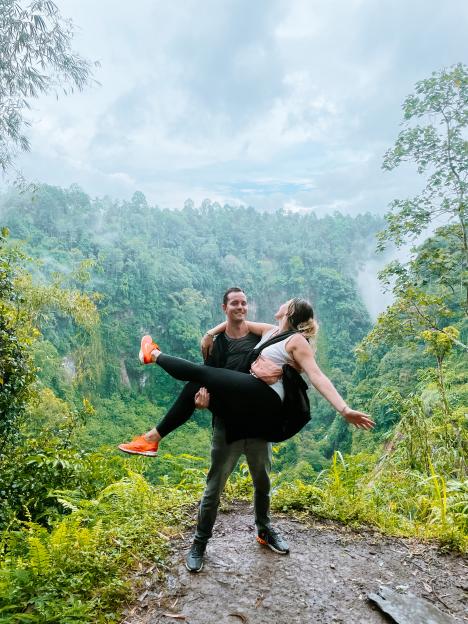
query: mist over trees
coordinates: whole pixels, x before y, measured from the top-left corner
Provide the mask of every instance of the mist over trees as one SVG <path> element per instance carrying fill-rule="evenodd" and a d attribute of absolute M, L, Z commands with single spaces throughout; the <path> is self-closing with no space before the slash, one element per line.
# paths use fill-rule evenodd
<path fill-rule="evenodd" d="M 15 238 L 25 240 L 25 250 L 41 259 L 41 266 L 34 269 L 44 280 L 57 279 L 70 286 L 78 285 L 77 271 L 82 270 L 85 290 L 99 293 L 102 327 L 99 339 L 107 346 L 108 333 L 112 333 L 114 352 L 108 355 L 108 366 L 101 379 L 91 374 L 97 388 L 108 393 L 119 387 L 120 378 L 111 362 L 123 360 L 132 387 L 138 388 L 140 371 L 134 360 L 135 345 L 142 330 L 154 332 L 176 354 L 199 358 L 198 340 L 206 327 L 222 318 L 220 304 L 224 289 L 239 283 L 249 295 L 252 317 L 269 321 L 280 302 L 297 294 L 312 299 L 323 328 L 324 341 L 321 357 L 349 372 L 353 367 L 352 349 L 370 327 L 369 317 L 358 293 L 356 278 L 360 266 L 373 252 L 373 236 L 382 225 L 381 219 L 367 215 L 355 218 L 339 215 L 319 219 L 314 215 L 263 214 L 250 208 L 221 207 L 206 201 L 198 210 L 189 206 L 175 212 L 149 206 L 142 194 L 137 192 L 129 202 L 115 202 L 105 198 L 92 200 L 76 186 L 66 190 L 44 186 L 31 196 L 10 195 L 3 198 L 1 214 Z M 63 343 L 62 355 L 70 355 L 69 346 Z M 148 380 L 147 390 L 150 394 L 154 388 Z"/>

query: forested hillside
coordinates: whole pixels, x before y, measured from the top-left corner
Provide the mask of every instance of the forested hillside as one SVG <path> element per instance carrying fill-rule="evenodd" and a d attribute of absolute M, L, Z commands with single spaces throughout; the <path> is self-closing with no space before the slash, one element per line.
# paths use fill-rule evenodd
<path fill-rule="evenodd" d="M 354 368 L 353 349 L 371 327 L 370 320 L 357 288 L 356 278 L 362 264 L 374 254 L 374 236 L 383 224 L 381 219 L 367 215 L 354 218 L 338 215 L 318 219 L 315 215 L 265 214 L 251 209 L 214 205 L 207 201 L 197 209 L 188 201 L 180 212 L 169 211 L 150 206 L 143 195 L 137 192 L 129 203 L 91 198 L 78 188 L 64 189 L 42 186 L 29 195 L 6 194 L 1 200 L 1 221 L 9 227 L 12 240 L 21 241 L 22 250 L 37 261 L 28 264 L 37 281 L 81 290 L 95 299 L 101 322 L 87 334 L 62 315 L 49 311 L 41 321 L 42 338 L 33 347 L 41 381 L 61 398 L 78 405 L 85 396 L 95 410 L 81 433 L 87 449 L 114 443 L 149 426 L 175 396 L 181 385 L 158 371 L 141 369 L 136 356 L 141 333 L 151 332 L 170 353 L 200 360 L 199 339 L 206 329 L 222 319 L 221 302 L 223 292 L 231 285 L 241 285 L 248 294 L 251 319 L 270 321 L 280 302 L 297 295 L 311 299 L 321 326 L 318 356 L 320 364 L 331 374 L 340 389 L 344 390 Z M 345 431 L 335 431 L 320 453 L 311 441 L 300 450 L 296 441 L 280 452 L 285 464 L 294 464 L 303 451 L 318 469 L 335 446 L 339 447 Z M 313 426 L 322 439 L 336 415 L 326 403 L 315 399 Z M 206 430 L 209 419 L 198 414 L 198 420 Z M 186 438 L 187 451 L 194 450 Z"/>

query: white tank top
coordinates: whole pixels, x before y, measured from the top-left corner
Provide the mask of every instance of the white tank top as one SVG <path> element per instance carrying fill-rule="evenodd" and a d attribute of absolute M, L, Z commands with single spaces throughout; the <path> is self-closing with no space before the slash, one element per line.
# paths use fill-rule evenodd
<path fill-rule="evenodd" d="M 261 354 L 276 364 L 280 367 L 287 363 L 292 363 L 292 360 L 285 347 L 288 342 L 295 334 L 293 334 L 281 341 L 267 347 L 261 351 Z M 269 386 L 280 396 L 281 401 L 283 401 L 285 394 L 282 379 Z M 257 348 L 274 336 L 278 332 L 278 328 L 274 328 L 265 334 L 256 346 Z"/>

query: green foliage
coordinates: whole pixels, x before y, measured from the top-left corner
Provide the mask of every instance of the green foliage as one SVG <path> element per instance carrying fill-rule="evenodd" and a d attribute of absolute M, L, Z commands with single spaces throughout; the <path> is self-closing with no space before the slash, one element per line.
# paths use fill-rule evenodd
<path fill-rule="evenodd" d="M 18 278 L 15 285 L 17 289 L 22 295 L 22 308 L 35 326 L 44 324 L 52 311 L 57 311 L 63 315 L 72 319 L 79 326 L 85 330 L 90 331 L 99 323 L 99 318 L 95 304 L 96 297 L 91 298 L 79 290 L 67 288 L 62 276 L 54 276 L 53 284 L 45 286 L 34 282 L 32 276 L 27 273 L 22 273 Z"/>
<path fill-rule="evenodd" d="M 91 65 L 71 50 L 71 44 L 74 34 L 72 22 L 63 18 L 55 4 L 50 0 L 33 2 L 25 8 L 14 0 L 0 0 L 0 98 L 0 166 L 4 171 L 13 166 L 14 157 L 17 150 L 29 150 L 29 142 L 25 134 L 25 129 L 29 124 L 25 117 L 25 112 L 29 107 L 29 100 L 45 93 L 67 93 L 67 88 L 81 90 L 90 82 L 91 72 Z"/>
<path fill-rule="evenodd" d="M 31 395 L 30 387 L 34 377 L 33 366 L 28 351 L 31 340 L 25 332 L 18 331 L 18 306 L 22 303 L 21 298 L 14 288 L 14 280 L 16 272 L 15 261 L 18 257 L 6 249 L 6 238 L 9 232 L 5 227 L 0 234 L 0 466 L 6 444 L 12 441 L 16 436 L 20 422 Z"/>
<path fill-rule="evenodd" d="M 466 405 L 466 399 L 454 393 L 451 400 L 451 372 L 466 360 L 467 344 L 467 268 L 468 256 L 465 200 L 468 165 L 467 142 L 463 139 L 468 119 L 468 75 L 466 66 L 461 64 L 434 74 L 430 78 L 417 83 L 415 93 L 409 96 L 403 105 L 404 127 L 394 147 L 388 151 L 384 160 L 384 168 L 391 170 L 405 161 L 416 162 L 419 173 L 426 176 L 426 186 L 417 198 L 393 202 L 386 217 L 387 227 L 379 236 L 381 248 L 392 242 L 400 245 L 420 234 L 442 214 L 450 223 L 436 229 L 419 247 L 413 248 L 411 258 L 406 264 L 396 261 L 389 264 L 380 275 L 385 286 L 392 289 L 395 299 L 393 304 L 379 317 L 375 326 L 356 349 L 359 361 L 356 371 L 357 384 L 353 395 L 365 398 L 385 431 L 406 413 L 397 397 L 429 394 L 435 389 L 438 395 L 436 412 L 442 410 L 445 420 L 449 423 L 456 411 Z M 395 372 L 386 369 L 388 361 L 394 364 Z M 432 417 L 421 398 L 421 402 L 428 418 Z M 418 125 L 423 119 L 427 125 Z"/>
<path fill-rule="evenodd" d="M 129 583 L 129 575 L 139 569 L 141 579 L 146 575 L 141 571 L 149 567 L 151 573 L 163 575 L 169 540 L 180 531 L 190 517 L 187 513 L 196 498 L 189 490 L 163 486 L 151 487 L 139 473 L 129 472 L 127 476 L 107 486 L 90 499 L 79 496 L 74 492 L 62 492 L 60 502 L 68 514 L 57 520 L 49 532 L 33 522 L 25 522 L 23 530 L 7 533 L 2 544 L 3 559 L 0 565 L 0 621 L 5 624 L 28 622 L 47 624 L 51 622 L 72 622 L 90 623 L 119 621 L 120 605 L 137 590 Z"/>
<path fill-rule="evenodd" d="M 436 215 L 444 214 L 457 219 L 464 229 L 464 247 L 466 253 L 466 204 L 464 198 L 466 190 L 468 149 L 464 132 L 468 122 L 468 68 L 461 63 L 448 69 L 433 73 L 431 77 L 416 83 L 415 93 L 408 96 L 403 105 L 404 128 L 400 133 L 395 145 L 385 156 L 383 167 L 389 171 L 406 161 L 416 163 L 420 175 L 429 172 L 425 189 L 419 196 L 408 200 L 395 200 L 387 217 L 388 229 L 380 235 L 382 244 L 389 239 L 400 245 L 408 236 L 420 234 Z M 426 125 L 411 124 L 414 120 L 426 119 Z"/>
<path fill-rule="evenodd" d="M 95 306 L 90 298 L 78 291 L 67 291 L 63 289 L 35 287 L 32 279 L 23 268 L 26 258 L 15 248 L 6 246 L 6 228 L 0 239 L 0 279 L 2 286 L 0 293 L 0 484 L 2 503 L 0 511 L 0 528 L 27 517 L 49 523 L 57 510 L 49 492 L 55 488 L 86 481 L 79 451 L 70 448 L 71 434 L 77 423 L 87 410 L 85 404 L 79 411 L 56 397 L 50 389 L 40 389 L 37 383 L 31 355 L 35 341 L 40 334 L 35 324 L 40 314 L 47 308 L 57 309 L 62 313 L 71 312 L 79 325 L 88 331 L 98 320 Z"/>
<path fill-rule="evenodd" d="M 379 234 L 380 248 L 394 242 L 398 246 L 421 234 L 442 214 L 449 223 L 436 229 L 419 247 L 413 248 L 411 258 L 405 265 L 395 260 L 380 273 L 383 284 L 394 292 L 394 302 L 378 319 L 376 324 L 356 349 L 358 360 L 349 394 L 350 400 L 364 405 L 378 421 L 372 443 L 364 433 L 354 434 L 352 451 L 374 449 L 378 458 L 374 466 L 373 460 L 355 482 L 349 479 L 349 468 L 354 466 L 358 455 L 345 458 L 346 469 L 337 480 L 337 462 L 325 471 L 325 491 L 337 494 L 336 505 L 324 495 L 313 509 L 339 519 L 371 522 L 386 531 L 436 538 L 462 550 L 466 549 L 466 458 L 467 454 L 466 407 L 468 403 L 466 369 L 467 333 L 467 241 L 466 220 L 467 144 L 465 138 L 468 115 L 468 76 L 466 67 L 460 64 L 417 83 L 415 93 L 404 102 L 404 127 L 394 146 L 385 156 L 383 168 L 391 170 L 405 161 L 416 163 L 419 173 L 426 176 L 426 186 L 418 197 L 393 201 L 386 216 L 387 228 Z M 342 487 L 341 493 L 335 492 L 338 481 Z M 299 490 L 291 496 L 302 499 Z M 349 490 L 357 484 L 356 494 Z"/>
<path fill-rule="evenodd" d="M 450 69 L 435 73 L 430 78 L 417 83 L 415 93 L 408 97 L 403 105 L 404 126 L 394 147 L 386 153 L 383 168 L 391 170 L 405 161 L 415 162 L 421 175 L 427 174 L 425 187 L 419 196 L 406 200 L 394 200 L 386 217 L 388 227 L 379 234 L 380 248 L 393 241 L 398 246 L 420 234 L 441 215 L 453 223 L 440 227 L 417 248 L 412 249 L 412 256 L 406 265 L 394 260 L 380 273 L 383 283 L 394 291 L 395 301 L 378 319 L 375 326 L 358 347 L 359 372 L 366 370 L 368 377 L 374 363 L 387 351 L 394 352 L 402 347 L 413 352 L 423 350 L 435 359 L 437 367 L 435 379 L 446 417 L 450 420 L 452 409 L 447 394 L 447 371 L 445 362 L 453 348 L 460 352 L 451 361 L 466 357 L 467 346 L 466 317 L 468 310 L 468 254 L 466 214 L 466 190 L 468 166 L 467 142 L 464 137 L 468 120 L 468 73 L 465 65 L 459 64 Z M 361 392 L 367 383 L 361 381 L 358 388 Z M 425 118 L 426 126 L 415 123 Z"/>
<path fill-rule="evenodd" d="M 460 332 L 456 327 L 450 326 L 446 326 L 443 332 L 437 332 L 429 330 L 426 330 L 421 333 L 421 336 L 427 345 L 426 348 L 429 353 L 435 356 L 438 360 L 442 361 L 451 350 L 455 341 L 458 337 Z"/>
<path fill-rule="evenodd" d="M 335 452 L 331 466 L 319 474 L 312 483 L 306 484 L 299 480 L 280 484 L 275 493 L 272 503 L 274 509 L 285 512 L 305 512 L 355 525 L 370 524 L 389 534 L 412 536 L 420 538 L 435 538 L 463 552 L 468 548 L 467 531 L 468 492 L 464 483 L 456 479 L 447 482 L 444 477 L 437 473 L 430 462 L 429 474 L 409 469 L 392 458 L 385 467 L 375 463 L 376 457 L 365 453 L 348 456 Z"/>
<path fill-rule="evenodd" d="M 443 271 L 438 262 L 440 255 L 436 250 L 443 244 L 448 229 L 460 231 L 457 225 L 447 228 L 440 228 L 417 250 L 417 254 L 405 267 L 396 261 L 390 264 L 381 275 L 382 279 L 387 286 L 393 281 L 392 289 L 396 299 L 377 320 L 377 323 L 359 347 L 357 353 L 362 361 L 368 356 L 368 350 L 383 342 L 389 345 L 398 343 L 417 344 L 427 341 L 430 334 L 434 335 L 433 340 L 448 341 L 454 346 L 467 352 L 466 343 L 459 339 L 461 331 L 457 326 L 465 321 L 463 297 L 460 297 L 460 287 L 462 276 L 462 264 L 459 260 L 453 263 L 452 270 Z M 451 255 L 451 259 L 460 254 L 455 250 L 445 252 Z"/>

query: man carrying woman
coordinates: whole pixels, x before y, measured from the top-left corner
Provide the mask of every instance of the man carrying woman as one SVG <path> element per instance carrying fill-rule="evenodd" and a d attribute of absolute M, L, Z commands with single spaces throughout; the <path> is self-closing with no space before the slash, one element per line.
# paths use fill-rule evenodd
<path fill-rule="evenodd" d="M 347 421 L 359 428 L 371 429 L 374 423 L 368 415 L 349 407 L 328 378 L 319 368 L 315 360 L 313 343 L 318 328 L 312 308 L 307 301 L 297 298 L 288 301 L 281 305 L 275 315 L 278 325 L 249 322 L 245 320 L 247 305 L 244 293 L 238 289 L 229 289 L 224 306 L 228 321 L 208 332 L 207 341 L 212 334 L 223 334 L 229 337 L 230 313 L 241 334 L 235 341 L 253 334 L 260 337 L 260 345 L 277 336 L 277 342 L 265 347 L 248 372 L 203 366 L 164 354 L 148 335 L 142 339 L 140 358 L 144 364 L 155 362 L 175 378 L 200 384 L 205 387 L 197 393 L 199 401 L 207 401 L 209 392 L 212 409 L 221 422 L 214 432 L 213 453 L 216 441 L 222 439 L 227 449 L 240 440 L 273 440 L 284 416 L 282 406 L 285 394 L 282 379 L 283 366 L 287 364 L 306 374 L 312 384 Z M 209 489 L 211 470 L 208 478 L 207 487 L 200 509 L 197 531 L 192 549 L 187 558 L 187 567 L 193 571 L 199 571 L 203 563 L 203 554 L 213 526 L 220 495 L 228 476 L 233 469 L 240 453 L 238 453 L 235 462 L 227 464 L 218 483 L 222 486 L 213 500 L 214 515 L 207 531 L 200 530 L 200 513 L 203 517 L 203 502 Z M 257 539 L 277 552 L 286 553 L 289 549 L 280 536 L 269 527 L 268 510 L 263 522 L 258 520 L 256 506 L 256 519 L 259 535 Z M 141 440 L 157 445 L 161 435 L 160 426 L 128 444 L 118 447 L 123 451 L 133 453 Z"/>

